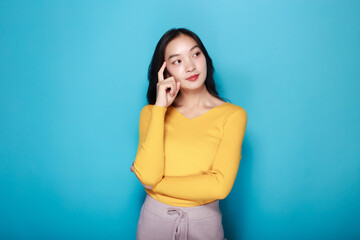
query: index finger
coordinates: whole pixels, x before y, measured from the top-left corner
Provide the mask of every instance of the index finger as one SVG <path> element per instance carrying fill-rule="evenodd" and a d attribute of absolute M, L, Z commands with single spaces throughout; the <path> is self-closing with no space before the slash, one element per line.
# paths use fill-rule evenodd
<path fill-rule="evenodd" d="M 164 79 L 164 73 L 163 75 L 164 71 L 164 70 L 166 66 L 166 61 L 164 61 L 164 62 L 160 69 L 158 73 L 158 82 L 165 80 Z"/>

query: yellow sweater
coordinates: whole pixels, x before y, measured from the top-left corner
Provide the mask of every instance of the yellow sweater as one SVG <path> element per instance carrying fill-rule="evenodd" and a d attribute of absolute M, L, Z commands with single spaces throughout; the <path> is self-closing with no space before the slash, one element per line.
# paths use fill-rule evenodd
<path fill-rule="evenodd" d="M 181 114 L 177 109 L 171 106 L 167 108 L 149 104 L 143 107 L 140 114 L 139 129 L 139 143 L 134 164 L 134 173 L 143 184 L 152 186 L 152 190 L 145 188 L 145 190 L 150 196 L 159 201 L 174 206 L 189 207 L 203 205 L 217 200 L 226 198 L 233 186 L 237 173 L 241 157 L 241 150 L 247 122 L 247 113 L 242 107 L 226 102 L 195 118 L 190 119 Z"/>

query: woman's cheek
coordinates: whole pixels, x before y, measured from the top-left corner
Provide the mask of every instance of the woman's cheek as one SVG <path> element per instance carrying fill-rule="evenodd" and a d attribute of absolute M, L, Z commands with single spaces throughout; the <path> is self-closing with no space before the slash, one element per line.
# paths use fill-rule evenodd
<path fill-rule="evenodd" d="M 178 70 L 174 67 L 169 67 L 168 70 L 169 74 L 175 78 L 177 78 L 178 74 Z"/>
<path fill-rule="evenodd" d="M 201 58 L 200 60 L 201 64 L 206 66 L 206 59 L 205 58 Z"/>

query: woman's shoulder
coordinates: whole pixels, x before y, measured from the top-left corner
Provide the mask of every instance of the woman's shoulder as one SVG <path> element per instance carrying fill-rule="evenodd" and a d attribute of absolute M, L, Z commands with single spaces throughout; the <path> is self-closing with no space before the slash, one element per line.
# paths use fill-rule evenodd
<path fill-rule="evenodd" d="M 154 106 L 161 111 L 163 111 L 167 109 L 163 107 L 159 107 L 154 104 L 146 104 L 146 105 L 142 107 L 141 112 L 141 114 L 150 114 L 152 110 L 154 107 Z"/>
<path fill-rule="evenodd" d="M 151 113 L 151 109 L 152 105 L 150 104 L 146 104 L 148 105 L 143 106 L 140 112 L 140 116 L 149 115 Z"/>
<path fill-rule="evenodd" d="M 150 110 L 156 105 L 154 104 L 147 104 L 143 106 L 142 110 Z"/>
<path fill-rule="evenodd" d="M 243 107 L 239 105 L 231 103 L 227 103 L 227 110 L 225 116 L 226 114 L 224 121 L 227 123 L 231 123 L 231 126 L 239 126 L 239 124 L 243 126 L 244 122 L 246 127 L 247 117 L 247 113 Z"/>
<path fill-rule="evenodd" d="M 143 106 L 142 110 L 146 110 L 151 109 L 151 107 L 154 105 L 152 104 L 148 104 L 144 106 Z"/>
<path fill-rule="evenodd" d="M 246 112 L 244 108 L 244 107 L 241 106 L 233 103 L 227 102 L 223 103 L 227 108 L 226 108 L 229 113 L 232 114 L 238 113 L 242 114 L 246 114 Z"/>

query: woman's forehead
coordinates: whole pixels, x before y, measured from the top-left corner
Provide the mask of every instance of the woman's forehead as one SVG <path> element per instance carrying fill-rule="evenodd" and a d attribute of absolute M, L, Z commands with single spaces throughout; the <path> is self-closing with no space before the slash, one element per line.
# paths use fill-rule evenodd
<path fill-rule="evenodd" d="M 181 35 L 171 41 L 170 41 L 166 47 L 165 52 L 165 56 L 172 54 L 185 54 L 194 49 L 197 44 L 195 40 L 191 37 L 186 35 Z"/>

